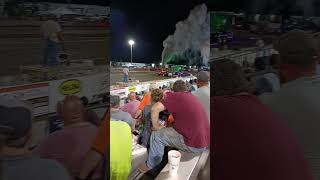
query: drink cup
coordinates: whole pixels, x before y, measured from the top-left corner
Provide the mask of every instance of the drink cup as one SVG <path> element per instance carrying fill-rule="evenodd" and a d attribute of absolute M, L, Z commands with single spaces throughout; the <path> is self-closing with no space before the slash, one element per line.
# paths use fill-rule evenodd
<path fill-rule="evenodd" d="M 169 173 L 172 177 L 173 176 L 177 175 L 180 162 L 181 157 L 181 153 L 180 152 L 175 150 L 172 150 L 168 152 L 168 157 L 169 169 Z"/>

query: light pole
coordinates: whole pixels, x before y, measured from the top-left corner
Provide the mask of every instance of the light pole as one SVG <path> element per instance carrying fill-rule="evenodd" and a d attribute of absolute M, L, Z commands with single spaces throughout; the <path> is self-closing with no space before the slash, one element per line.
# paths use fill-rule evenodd
<path fill-rule="evenodd" d="M 131 64 L 132 62 L 132 57 L 133 45 L 136 43 L 132 40 L 129 40 L 128 42 L 130 46 L 131 52 Z"/>

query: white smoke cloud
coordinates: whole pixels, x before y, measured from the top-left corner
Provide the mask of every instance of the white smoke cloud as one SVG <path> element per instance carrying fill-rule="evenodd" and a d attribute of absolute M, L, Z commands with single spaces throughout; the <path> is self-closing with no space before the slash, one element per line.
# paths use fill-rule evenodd
<path fill-rule="evenodd" d="M 209 17 L 209 13 L 207 12 L 207 8 L 205 4 L 197 5 L 193 10 L 191 10 L 189 15 L 187 19 L 183 21 L 181 21 L 176 24 L 176 29 L 173 35 L 168 36 L 163 43 L 164 49 L 162 53 L 162 61 L 164 61 L 165 57 L 170 54 L 181 55 L 188 50 L 195 52 L 197 51 L 201 53 L 203 64 L 207 65 L 209 59 L 210 53 L 210 34 Z"/>

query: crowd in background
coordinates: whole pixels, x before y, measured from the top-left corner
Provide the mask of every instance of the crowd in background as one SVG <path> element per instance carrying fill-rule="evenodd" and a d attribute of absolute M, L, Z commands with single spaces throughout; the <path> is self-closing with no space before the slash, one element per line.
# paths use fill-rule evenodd
<path fill-rule="evenodd" d="M 148 149 L 148 161 L 140 167 L 140 171 L 145 172 L 153 168 L 161 161 L 165 146 L 174 147 L 181 150 L 194 153 L 205 151 L 209 146 L 209 93 L 209 72 L 200 72 L 197 76 L 198 80 L 188 82 L 180 80 L 173 83 L 168 87 L 156 87 L 152 85 L 149 91 L 143 94 L 142 100 L 135 92 L 129 93 L 127 99 L 123 101 L 119 96 L 110 96 L 110 107 L 102 119 L 93 111 L 85 108 L 88 103 L 85 99 L 74 96 L 66 96 L 64 100 L 57 104 L 57 114 L 54 119 L 62 119 L 63 127 L 55 129 L 36 146 L 31 148 L 32 136 L 32 126 L 33 112 L 32 105 L 27 102 L 9 98 L 2 98 L 0 106 L 1 122 L 0 126 L 1 142 L 0 152 L 1 156 L 1 176 L 7 179 L 94 179 L 102 179 L 107 175 L 116 179 L 126 179 L 131 171 L 132 149 L 132 136 L 136 133 L 140 135 L 139 143 Z M 194 131 L 189 131 L 190 127 Z"/>
<path fill-rule="evenodd" d="M 213 128 L 211 132 L 213 136 L 213 163 L 212 179 L 241 179 L 252 180 L 257 179 L 264 180 L 276 179 L 297 180 L 320 179 L 320 162 L 319 123 L 320 113 L 318 106 L 320 99 L 318 93 L 320 89 L 319 78 L 316 73 L 319 59 L 319 46 L 312 34 L 303 31 L 295 30 L 280 37 L 274 48 L 279 52 L 270 58 L 258 58 L 253 65 L 255 72 L 246 71 L 243 67 L 228 59 L 213 62 L 211 72 L 212 84 L 211 93 L 212 97 L 211 102 L 212 120 Z"/>
<path fill-rule="evenodd" d="M 140 172 L 145 173 L 154 168 L 161 162 L 165 151 L 165 147 L 175 148 L 179 150 L 191 153 L 199 153 L 208 150 L 210 142 L 209 122 L 210 106 L 210 94 L 209 85 L 210 77 L 208 72 L 202 71 L 197 74 L 197 81 L 192 80 L 188 81 L 179 80 L 167 86 L 157 87 L 153 84 L 150 85 L 149 91 L 145 92 L 140 102 L 135 92 L 129 93 L 126 103 L 122 105 L 121 100 L 119 96 L 110 96 L 110 116 L 113 123 L 117 122 L 126 124 L 130 127 L 131 131 L 134 135 L 139 135 L 138 143 L 148 149 L 148 160 L 139 167 Z M 130 149 L 131 141 L 127 139 L 127 143 L 115 141 L 118 145 L 123 143 L 122 149 Z M 128 164 L 124 167 L 130 168 L 131 161 L 119 160 L 118 164 L 126 162 Z M 115 161 L 109 165 L 114 167 L 117 166 Z M 110 159 L 118 156 L 110 153 Z M 120 173 L 110 172 L 113 176 Z M 130 171 L 126 171 L 128 174 L 121 174 L 127 177 Z M 122 159 L 129 157 L 125 156 Z M 114 146 L 112 142 L 111 147 Z"/>

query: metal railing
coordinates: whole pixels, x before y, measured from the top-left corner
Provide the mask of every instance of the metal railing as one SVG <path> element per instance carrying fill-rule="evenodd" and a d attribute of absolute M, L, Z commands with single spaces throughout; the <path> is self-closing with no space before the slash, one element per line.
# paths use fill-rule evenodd
<path fill-rule="evenodd" d="M 211 57 L 209 62 L 211 62 L 225 59 L 229 59 L 239 62 L 237 63 L 241 63 L 244 61 L 249 61 L 247 62 L 254 61 L 257 56 L 257 54 L 261 53 L 265 55 L 262 56 L 270 56 L 273 54 L 269 52 L 273 50 L 274 50 L 272 46 L 266 46 L 268 47 L 260 48 L 252 48 L 240 51 L 231 51 L 231 53 L 228 53 L 220 55 L 217 57 Z"/>

